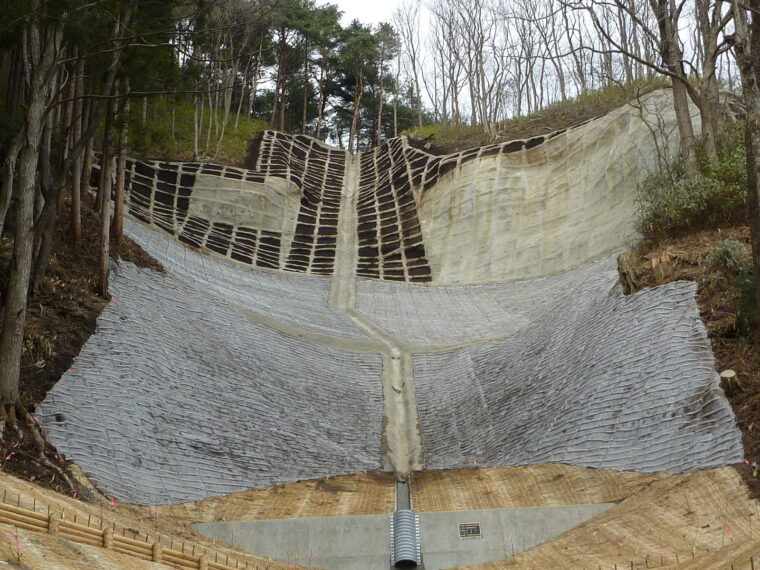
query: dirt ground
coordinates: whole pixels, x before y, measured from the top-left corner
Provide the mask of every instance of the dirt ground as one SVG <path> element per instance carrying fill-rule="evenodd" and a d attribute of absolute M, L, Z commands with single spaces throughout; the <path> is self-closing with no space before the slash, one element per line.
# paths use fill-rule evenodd
<path fill-rule="evenodd" d="M 95 330 L 97 317 L 107 303 L 97 292 L 97 278 L 99 218 L 88 202 L 82 205 L 82 245 L 78 250 L 72 246 L 68 210 L 69 203 L 64 203 L 64 215 L 57 224 L 55 243 L 47 276 L 29 302 L 21 365 L 20 389 L 22 400 L 32 412 L 72 363 L 86 341 Z M 39 461 L 37 450 L 29 443 L 20 443 L 16 436 L 6 432 L 6 438 L 0 442 L 0 467 L 3 471 L 53 490 L 68 494 L 73 492 L 60 475 Z M 140 246 L 125 237 L 118 246 L 121 259 L 162 272 L 162 267 L 142 250 Z M 69 470 L 64 457 L 49 445 L 46 451 L 47 458 L 65 472 Z M 7 241 L 0 245 L 0 252 L 9 250 L 10 245 Z M 115 241 L 111 245 L 112 252 L 118 250 Z M 0 273 L 0 283 L 4 276 Z"/>

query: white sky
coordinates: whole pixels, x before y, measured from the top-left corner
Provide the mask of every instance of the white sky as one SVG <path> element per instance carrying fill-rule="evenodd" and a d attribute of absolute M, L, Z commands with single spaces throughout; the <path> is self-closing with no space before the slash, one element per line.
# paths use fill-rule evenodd
<path fill-rule="evenodd" d="M 328 3 L 337 5 L 344 13 L 342 25 L 348 25 L 354 18 L 365 24 L 377 24 L 384 21 L 390 22 L 394 11 L 399 4 L 399 0 L 321 0 L 316 3 L 321 6 Z"/>

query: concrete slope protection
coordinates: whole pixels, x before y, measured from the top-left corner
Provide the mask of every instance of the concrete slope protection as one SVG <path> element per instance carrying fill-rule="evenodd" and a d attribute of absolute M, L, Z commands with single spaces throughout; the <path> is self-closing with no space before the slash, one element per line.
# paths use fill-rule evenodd
<path fill-rule="evenodd" d="M 329 277 L 335 270 L 338 223 L 347 173 L 351 173 L 351 189 L 356 192 L 352 215 L 356 237 L 352 256 L 357 276 L 397 282 L 448 284 L 496 283 L 549 276 L 597 259 L 625 246 L 634 234 L 636 184 L 671 157 L 677 136 L 669 91 L 655 91 L 636 103 L 574 128 L 529 139 L 496 144 L 444 156 L 434 156 L 411 146 L 405 137 L 391 139 L 351 160 L 347 153 L 306 136 L 267 131 L 251 146 L 248 169 L 194 162 L 128 161 L 129 210 L 137 219 L 170 234 L 182 243 L 247 266 Z"/>
<path fill-rule="evenodd" d="M 742 459 L 741 438 L 731 409 L 719 386 L 708 339 L 695 303 L 693 284 L 675 283 L 626 297 L 621 292 L 610 250 L 618 248 L 633 225 L 633 182 L 654 166 L 654 146 L 667 150 L 667 136 L 653 145 L 646 110 L 667 102 L 666 92 L 651 94 L 642 109 L 624 108 L 566 132 L 439 157 L 412 148 L 405 139 L 396 139 L 356 157 L 307 137 L 268 132 L 253 146 L 248 170 L 197 163 L 130 162 L 127 233 L 166 267 L 166 275 L 119 263 L 111 271 L 112 300 L 99 319 L 96 332 L 37 411 L 52 443 L 84 469 L 105 494 L 140 504 L 181 503 L 249 488 L 383 468 L 403 479 L 422 467 L 509 466 L 548 462 L 640 471 L 687 471 L 725 465 Z M 673 126 L 665 112 L 660 134 Z"/>

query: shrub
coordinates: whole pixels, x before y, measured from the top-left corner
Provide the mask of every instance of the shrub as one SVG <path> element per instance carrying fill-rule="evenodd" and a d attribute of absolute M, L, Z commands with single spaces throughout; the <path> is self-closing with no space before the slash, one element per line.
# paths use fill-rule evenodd
<path fill-rule="evenodd" d="M 736 310 L 737 317 L 736 322 L 736 328 L 739 333 L 743 335 L 749 335 L 752 331 L 756 329 L 755 325 L 760 317 L 757 313 L 757 292 L 752 265 L 750 264 L 744 268 L 734 282 L 734 286 L 738 295 Z"/>
<path fill-rule="evenodd" d="M 750 333 L 757 318 L 756 311 L 756 291 L 751 253 L 747 245 L 737 240 L 726 239 L 711 252 L 705 259 L 708 268 L 730 281 L 735 293 L 736 331 L 740 334 L 745 335 Z"/>
<path fill-rule="evenodd" d="M 494 137 L 484 131 L 482 125 L 455 125 L 439 123 L 407 129 L 402 133 L 413 139 L 431 142 L 438 151 L 453 152 L 469 148 L 491 144 L 496 141 L 503 141 L 529 138 L 572 127 L 591 119 L 604 115 L 641 96 L 660 88 L 667 88 L 670 82 L 662 78 L 653 78 L 626 84 L 616 84 L 582 94 L 564 101 L 556 101 L 541 109 L 530 114 L 506 119 L 496 125 L 497 136 Z"/>
<path fill-rule="evenodd" d="M 141 125 L 140 110 L 134 109 L 130 116 L 130 146 L 132 155 L 141 158 L 153 158 L 177 160 L 190 160 L 193 154 L 194 140 L 194 112 L 192 104 L 186 101 L 178 101 L 175 106 L 174 135 L 172 139 L 172 111 L 163 98 L 152 103 L 156 105 L 155 118 L 149 110 L 149 118 L 145 125 Z M 231 113 L 225 131 L 223 140 L 217 147 L 218 137 L 215 127 L 212 134 L 210 147 L 205 149 L 206 131 L 208 127 L 209 111 L 206 107 L 202 116 L 203 130 L 199 151 L 213 160 L 233 164 L 241 164 L 245 156 L 248 141 L 258 132 L 267 128 L 267 123 L 259 119 L 240 118 L 237 131 L 234 128 L 235 114 Z M 223 114 L 220 110 L 217 117 L 220 122 Z"/>
<path fill-rule="evenodd" d="M 709 254 L 705 259 L 707 266 L 712 270 L 720 273 L 725 276 L 737 276 L 751 267 L 751 257 L 745 244 L 739 241 L 731 239 L 726 239 Z"/>
<path fill-rule="evenodd" d="M 747 186 L 746 157 L 743 134 L 743 123 L 738 122 L 727 126 L 721 140 L 718 161 L 712 164 L 702 164 L 699 173 L 686 175 L 677 171 L 671 171 L 648 178 L 638 188 L 640 209 L 639 230 L 647 241 L 657 243 L 668 237 L 676 237 L 695 230 L 712 228 L 744 221 L 746 213 Z"/>
<path fill-rule="evenodd" d="M 726 193 L 735 196 L 742 205 L 746 202 L 747 182 L 747 170 L 745 140 L 745 123 L 741 121 L 735 121 L 724 126 L 724 129 L 718 142 L 719 150 L 718 162 L 711 164 L 705 164 L 703 168 L 710 177 L 721 182 Z"/>

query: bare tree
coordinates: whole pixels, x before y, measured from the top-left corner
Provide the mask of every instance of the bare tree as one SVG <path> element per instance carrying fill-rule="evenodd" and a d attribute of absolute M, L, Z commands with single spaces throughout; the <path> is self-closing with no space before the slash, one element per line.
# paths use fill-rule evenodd
<path fill-rule="evenodd" d="M 737 0 L 730 0 L 734 19 L 735 33 L 728 38 L 734 49 L 739 70 L 741 74 L 743 95 L 746 108 L 746 137 L 748 188 L 748 216 L 750 226 L 753 264 L 756 287 L 756 330 L 760 331 L 760 0 L 747 0 L 745 4 Z"/>
<path fill-rule="evenodd" d="M 418 126 L 422 126 L 422 102 L 420 84 L 420 66 L 421 62 L 420 51 L 421 44 L 419 33 L 419 22 L 420 4 L 419 0 L 405 0 L 393 14 L 393 22 L 402 42 L 404 63 L 407 68 L 407 74 L 411 79 L 414 92 L 414 103 Z"/>

